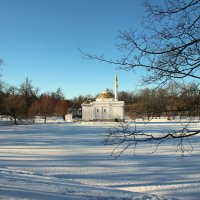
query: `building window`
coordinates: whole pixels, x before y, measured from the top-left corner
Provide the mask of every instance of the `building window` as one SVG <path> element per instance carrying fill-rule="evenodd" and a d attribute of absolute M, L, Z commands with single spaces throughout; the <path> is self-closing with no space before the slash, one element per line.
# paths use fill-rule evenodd
<path fill-rule="evenodd" d="M 96 112 L 99 112 L 99 109 L 96 109 Z"/>
<path fill-rule="evenodd" d="M 104 109 L 104 112 L 106 112 L 106 109 Z"/>

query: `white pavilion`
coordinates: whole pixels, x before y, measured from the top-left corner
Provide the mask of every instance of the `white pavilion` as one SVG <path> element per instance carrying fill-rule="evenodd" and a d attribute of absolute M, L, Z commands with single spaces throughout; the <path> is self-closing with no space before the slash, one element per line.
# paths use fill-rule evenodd
<path fill-rule="evenodd" d="M 118 80 L 116 75 L 114 83 L 114 99 L 112 94 L 108 92 L 104 92 L 98 95 L 95 101 L 87 101 L 82 104 L 82 119 L 86 121 L 105 120 L 114 121 L 112 120 L 119 121 L 123 121 L 124 119 L 124 101 L 118 101 Z"/>

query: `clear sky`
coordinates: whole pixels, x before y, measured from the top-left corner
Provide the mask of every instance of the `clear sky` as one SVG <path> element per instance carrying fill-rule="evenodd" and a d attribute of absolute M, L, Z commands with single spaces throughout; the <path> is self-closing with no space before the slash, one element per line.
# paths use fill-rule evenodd
<path fill-rule="evenodd" d="M 88 94 L 95 95 L 105 90 L 106 88 L 113 89 L 114 79 L 116 73 L 119 79 L 119 90 L 131 91 L 139 88 L 139 74 L 116 70 L 115 66 L 84 59 L 78 50 L 78 48 L 90 53 L 99 55 L 103 54 L 108 57 L 115 57 L 119 54 L 115 46 L 118 42 L 117 37 L 119 30 L 136 29 L 140 29 L 142 17 L 144 13 L 142 4 L 142 0 L 0 0 L 0 58 L 4 60 L 4 63 L 1 67 L 2 80 L 11 85 L 19 86 L 27 77 L 32 81 L 33 85 L 40 88 L 40 93 L 55 91 L 58 87 L 62 88 L 66 98 L 70 99 L 75 96 Z"/>

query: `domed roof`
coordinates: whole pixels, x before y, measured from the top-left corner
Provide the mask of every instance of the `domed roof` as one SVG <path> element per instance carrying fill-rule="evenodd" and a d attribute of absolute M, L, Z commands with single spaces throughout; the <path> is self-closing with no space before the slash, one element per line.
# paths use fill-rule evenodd
<path fill-rule="evenodd" d="M 113 98 L 113 94 L 109 92 L 105 91 L 106 92 L 103 92 L 97 96 L 97 99 L 109 99 Z"/>

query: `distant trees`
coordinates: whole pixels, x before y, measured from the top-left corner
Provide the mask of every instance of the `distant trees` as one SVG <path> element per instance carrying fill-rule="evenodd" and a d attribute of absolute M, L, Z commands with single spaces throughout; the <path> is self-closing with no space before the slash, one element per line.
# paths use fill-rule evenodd
<path fill-rule="evenodd" d="M 42 95 L 36 99 L 31 105 L 29 109 L 29 116 L 42 116 L 44 119 L 45 124 L 47 120 L 47 117 L 54 116 L 62 116 L 64 120 L 64 118 L 66 113 L 69 108 L 69 101 L 64 99 L 64 96 L 62 92 L 61 88 L 58 88 L 56 92 L 40 94 Z"/>
<path fill-rule="evenodd" d="M 14 119 L 14 123 L 17 124 L 17 119 L 23 119 L 25 115 L 26 103 L 23 97 L 19 95 L 9 95 L 5 97 L 4 102 L 4 106 L 3 106 L 5 114 L 9 116 L 10 116 L 11 119 Z"/>
<path fill-rule="evenodd" d="M 15 87 L 10 87 L 5 91 L 1 91 L 0 111 L 1 111 L 0 114 L 7 115 L 12 119 L 13 119 L 15 124 L 17 124 L 17 119 L 23 119 L 25 116 L 26 103 L 23 97 L 18 93 L 18 89 Z"/>
<path fill-rule="evenodd" d="M 197 106 L 192 109 L 188 107 L 193 107 L 193 105 L 200 101 L 199 96 L 199 89 L 198 85 L 194 83 L 186 84 L 178 84 L 174 82 L 166 86 L 166 87 L 154 89 L 145 88 L 134 92 L 127 92 L 123 91 L 119 93 L 119 100 L 125 101 L 125 115 L 130 117 L 134 119 L 139 118 L 143 118 L 149 119 L 154 118 L 158 118 L 162 116 L 165 116 L 171 119 L 177 116 L 180 117 L 186 117 L 191 116 L 196 117 L 200 117 L 199 107 Z"/>
<path fill-rule="evenodd" d="M 22 96 L 18 94 L 17 88 L 15 87 L 9 87 L 6 92 L 3 90 L 1 90 L 0 95 L 0 114 L 7 115 L 12 119 L 13 119 L 15 124 L 17 124 L 17 119 L 21 119 L 24 117 L 25 113 L 25 102 Z"/>
<path fill-rule="evenodd" d="M 32 81 L 27 78 L 26 78 L 25 82 L 24 82 L 19 86 L 18 91 L 19 95 L 21 95 L 24 100 L 26 105 L 25 108 L 25 112 L 27 118 L 28 116 L 28 111 L 31 105 L 37 98 L 39 90 L 38 88 L 34 88 L 33 84 L 32 86 Z"/>
<path fill-rule="evenodd" d="M 200 116 L 200 111 L 199 113 L 200 107 L 200 89 L 198 84 L 192 83 L 190 84 L 185 85 L 187 84 L 180 85 L 182 84 L 177 84 L 171 85 L 168 89 L 170 94 L 170 98 L 168 104 L 168 110 L 176 115 L 184 116 L 188 116 L 192 118 L 195 117 Z"/>
<path fill-rule="evenodd" d="M 69 101 L 67 100 L 59 100 L 55 102 L 54 107 L 53 113 L 57 116 L 62 116 L 63 118 L 64 119 L 65 119 L 65 115 L 68 111 L 69 107 Z"/>
<path fill-rule="evenodd" d="M 56 92 L 48 93 L 39 95 L 39 89 L 34 87 L 32 84 L 32 81 L 27 78 L 26 78 L 25 82 L 22 83 L 18 88 L 12 86 L 6 89 L 2 90 L 0 90 L 0 114 L 2 115 L 6 115 L 10 116 L 10 118 L 14 119 L 14 123 L 17 124 L 17 120 L 24 119 L 33 118 L 36 116 L 40 116 L 44 118 L 44 122 L 46 123 L 47 119 L 47 117 L 54 116 L 62 116 L 64 120 L 64 115 L 66 114 L 69 107 L 69 101 L 65 100 L 64 96 L 62 92 L 61 88 L 58 88 Z"/>
<path fill-rule="evenodd" d="M 82 95 L 77 96 L 79 97 L 73 97 L 75 98 L 71 99 L 70 103 L 70 107 L 76 109 L 81 108 L 81 104 L 86 101 L 91 100 L 91 101 L 95 100 L 95 97 L 94 97 L 90 95 L 84 95 L 86 96 Z"/>
<path fill-rule="evenodd" d="M 178 84 L 174 82 L 170 84 L 165 87 L 156 89 L 151 89 L 147 88 L 132 92 L 128 92 L 124 91 L 119 92 L 119 100 L 125 101 L 125 115 L 130 117 L 134 119 L 139 118 L 144 118 L 149 119 L 156 117 L 166 116 L 171 119 L 177 116 L 181 117 L 190 116 L 200 116 L 200 110 L 198 106 L 191 106 L 199 102 L 199 87 L 196 83 L 188 84 Z M 53 116 L 61 116 L 64 118 L 65 114 L 67 113 L 69 108 L 78 110 L 81 106 L 82 103 L 89 100 L 94 101 L 95 97 L 88 95 L 75 97 L 71 100 L 65 100 L 62 90 L 59 88 L 54 92 L 46 93 L 39 95 L 39 89 L 34 87 L 31 81 L 27 78 L 18 88 L 12 86 L 0 91 L 0 114 L 9 115 L 13 119 L 16 124 L 18 119 L 33 118 L 36 116 L 40 116 L 44 118 L 44 122 L 46 123 L 48 117 Z M 108 88 L 107 91 L 112 92 Z M 187 108 L 192 107 L 189 109 Z"/>
<path fill-rule="evenodd" d="M 4 60 L 0 59 L 0 67 L 2 65 L 3 61 Z M 0 79 L 0 90 L 1 88 L 1 83 L 2 83 Z M 1 73 L 0 76 L 1 78 Z M 1 67 L 0 69 L 1 71 Z"/>
<path fill-rule="evenodd" d="M 2 107 L 4 96 L 3 88 L 3 84 L 1 80 L 0 78 L 0 81 L 0 110 L 4 109 Z M 3 62 L 0 58 L 0 67 Z M 0 77 L 1 79 L 1 74 L 0 72 Z M 1 71 L 1 66 L 0 69 Z"/>
<path fill-rule="evenodd" d="M 69 107 L 69 101 L 65 100 L 64 99 L 63 94 L 61 97 L 60 94 L 57 92 L 61 92 L 61 89 L 58 89 L 56 93 L 48 94 L 42 94 L 31 106 L 29 110 L 29 115 L 36 116 L 34 115 L 41 116 L 44 118 L 44 122 L 46 123 L 47 119 L 47 117 L 54 116 L 62 116 L 64 120 L 65 113 L 66 114 Z"/>
<path fill-rule="evenodd" d="M 3 110 L 3 106 L 5 99 L 5 94 L 2 89 L 1 91 L 0 89 L 0 110 L 2 115 L 4 111 L 3 112 L 4 108 Z"/>
<path fill-rule="evenodd" d="M 40 116 L 44 117 L 44 121 L 46 124 L 47 117 L 52 116 L 53 114 L 53 102 L 51 96 L 47 95 L 43 94 L 45 95 L 41 95 L 41 97 L 34 102 L 31 107 L 29 113 L 32 115 Z"/>

